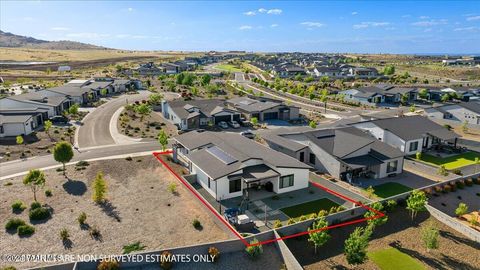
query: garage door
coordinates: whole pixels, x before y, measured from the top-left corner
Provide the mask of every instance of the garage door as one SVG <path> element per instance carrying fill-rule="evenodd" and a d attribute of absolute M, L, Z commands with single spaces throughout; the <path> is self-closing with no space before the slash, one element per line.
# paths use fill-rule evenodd
<path fill-rule="evenodd" d="M 215 119 L 215 124 L 217 124 L 222 121 L 229 122 L 227 121 L 231 121 L 231 116 L 229 115 L 225 115 L 227 116 L 216 116 Z"/>
<path fill-rule="evenodd" d="M 278 119 L 278 112 L 267 112 L 269 113 L 264 113 L 264 120 L 277 119 Z"/>
<path fill-rule="evenodd" d="M 241 115 L 237 114 L 233 116 L 233 119 L 238 122 L 240 121 L 240 116 Z"/>

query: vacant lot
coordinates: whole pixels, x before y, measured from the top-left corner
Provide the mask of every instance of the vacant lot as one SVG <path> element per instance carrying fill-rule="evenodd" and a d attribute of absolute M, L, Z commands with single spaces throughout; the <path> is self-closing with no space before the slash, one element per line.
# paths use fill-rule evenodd
<path fill-rule="evenodd" d="M 229 64 L 220 64 L 215 66 L 216 70 L 217 69 L 223 70 L 229 72 L 242 72 L 242 68 L 241 70 L 239 67 Z"/>
<path fill-rule="evenodd" d="M 46 197 L 41 191 L 37 196 L 38 200 L 52 209 L 52 217 L 46 221 L 33 224 L 36 230 L 32 237 L 22 238 L 3 229 L 0 232 L 0 249 L 3 254 L 122 254 L 122 246 L 139 241 L 150 250 L 215 241 L 229 238 L 226 232 L 215 224 L 207 212 L 188 191 L 179 185 L 175 194 L 167 191 L 168 184 L 177 182 L 159 163 L 153 156 L 146 156 L 129 161 L 124 159 L 92 162 L 85 170 L 76 171 L 73 166 L 68 167 L 67 172 L 70 180 L 65 179 L 62 175 L 54 170 L 46 171 L 46 187 L 52 191 L 53 197 Z M 17 217 L 29 222 L 27 209 L 17 214 L 12 212 L 10 206 L 14 200 L 19 199 L 29 205 L 33 200 L 33 195 L 29 188 L 22 185 L 22 177 L 7 180 L 14 184 L 9 186 L 0 185 L 0 197 L 2 202 L 0 208 L 0 219 L 4 224 L 8 218 Z M 97 171 L 102 171 L 107 182 L 109 203 L 101 206 L 93 203 L 91 186 Z M 82 211 L 87 214 L 86 224 L 91 227 L 97 227 L 101 233 L 101 239 L 92 239 L 87 229 L 80 227 L 76 219 Z M 59 235 L 61 228 L 69 229 L 71 243 L 64 246 Z M 194 218 L 201 222 L 203 229 L 197 230 L 191 225 Z M 42 265 L 32 263 L 14 265 L 23 268 Z M 4 262 L 0 262 L 0 268 L 4 266 Z"/>

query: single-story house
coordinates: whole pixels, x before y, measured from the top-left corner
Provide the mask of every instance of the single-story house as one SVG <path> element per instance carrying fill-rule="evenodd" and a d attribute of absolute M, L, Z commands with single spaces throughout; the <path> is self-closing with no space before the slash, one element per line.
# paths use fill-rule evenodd
<path fill-rule="evenodd" d="M 242 114 L 246 119 L 250 119 L 256 117 L 260 121 L 270 120 L 274 119 L 285 120 L 287 121 L 297 119 L 299 118 L 299 108 L 294 106 L 289 106 L 277 100 L 261 98 L 262 99 L 255 99 L 248 97 L 236 97 L 238 98 L 228 99 L 226 103 L 232 108 L 242 113 Z"/>
<path fill-rule="evenodd" d="M 407 102 L 413 101 L 417 99 L 417 93 L 416 88 L 409 88 L 397 87 L 392 85 L 384 84 L 378 84 L 373 86 L 362 87 L 341 91 L 340 94 L 343 94 L 346 100 L 347 100 L 373 106 L 380 103 L 396 104 L 402 102 L 402 96 L 406 95 L 407 99 Z"/>
<path fill-rule="evenodd" d="M 432 121 L 425 117 L 416 115 L 418 116 L 412 116 L 396 117 L 362 122 L 351 124 L 353 126 L 366 131 L 379 140 L 394 147 L 399 149 L 406 155 L 416 154 L 436 145 L 445 144 L 456 146 L 457 140 L 460 136 L 444 127 Z"/>
<path fill-rule="evenodd" d="M 340 127 L 329 129 L 319 129 L 313 130 L 309 128 L 288 129 L 284 128 L 265 132 L 260 134 L 271 148 L 288 155 L 315 168 L 317 171 L 327 173 L 336 178 L 349 181 L 358 177 L 381 178 L 401 173 L 403 169 L 403 153 L 397 149 L 389 145 L 378 140 L 363 130 L 352 127 Z"/>
<path fill-rule="evenodd" d="M 68 96 L 62 95 L 55 96 L 44 90 L 39 91 L 10 96 L 0 99 L 0 107 L 2 110 L 7 109 L 29 109 L 29 110 L 41 108 L 42 109 L 46 109 L 49 118 L 54 116 L 59 115 L 64 111 L 68 109 L 72 104 L 72 100 Z"/>
<path fill-rule="evenodd" d="M 472 125 L 480 125 L 480 101 L 472 101 L 468 102 L 461 102 L 457 104 L 453 104 L 445 105 L 437 107 L 428 108 L 424 110 L 426 115 L 430 118 L 435 119 L 441 119 L 454 121 L 460 123 L 466 122 Z"/>
<path fill-rule="evenodd" d="M 240 112 L 226 107 L 225 100 L 215 99 L 206 99 L 204 100 L 190 100 L 186 101 L 182 100 L 166 101 L 162 101 L 162 113 L 165 118 L 175 125 L 181 130 L 186 130 L 197 129 L 212 124 L 217 124 L 222 121 L 240 121 Z"/>
<path fill-rule="evenodd" d="M 348 71 L 348 75 L 350 76 L 362 78 L 377 77 L 378 75 L 378 71 L 376 68 L 364 67 L 350 67 Z"/>
<path fill-rule="evenodd" d="M 39 108 L 7 109 L 2 108 L 0 111 L 0 137 L 16 136 L 21 135 L 28 135 L 35 131 L 38 128 L 43 125 L 44 121 L 48 119 L 48 109 L 43 109 Z"/>
<path fill-rule="evenodd" d="M 338 68 L 337 67 L 321 66 L 316 66 L 313 71 L 314 71 L 315 76 L 320 77 L 326 76 L 331 77 L 340 77 L 343 75 L 342 71 Z"/>
<path fill-rule="evenodd" d="M 283 193 L 308 187 L 309 179 L 309 171 L 311 167 L 300 161 L 287 155 L 278 152 L 254 141 L 235 133 L 215 132 L 204 131 L 204 132 L 193 131 L 175 137 L 173 147 L 173 160 L 188 167 L 189 173 L 194 176 L 195 181 L 201 185 L 208 193 L 218 201 L 241 196 L 248 197 L 250 193 L 265 192 Z"/>

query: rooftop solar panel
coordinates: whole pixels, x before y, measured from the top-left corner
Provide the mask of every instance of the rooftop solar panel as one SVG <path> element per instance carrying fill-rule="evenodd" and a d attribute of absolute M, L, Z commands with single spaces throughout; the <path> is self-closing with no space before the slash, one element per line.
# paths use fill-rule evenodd
<path fill-rule="evenodd" d="M 237 161 L 236 159 L 225 152 L 221 149 L 216 146 L 212 146 L 212 147 L 206 149 L 207 153 L 208 152 L 227 165 L 229 165 Z"/>

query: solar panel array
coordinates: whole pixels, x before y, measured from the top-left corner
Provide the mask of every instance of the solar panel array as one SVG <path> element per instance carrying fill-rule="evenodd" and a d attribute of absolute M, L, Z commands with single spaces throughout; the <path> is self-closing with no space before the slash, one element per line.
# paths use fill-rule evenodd
<path fill-rule="evenodd" d="M 238 160 L 225 152 L 221 149 L 216 146 L 212 146 L 212 147 L 206 149 L 207 153 L 208 152 L 227 165 L 229 165 L 237 161 Z"/>

